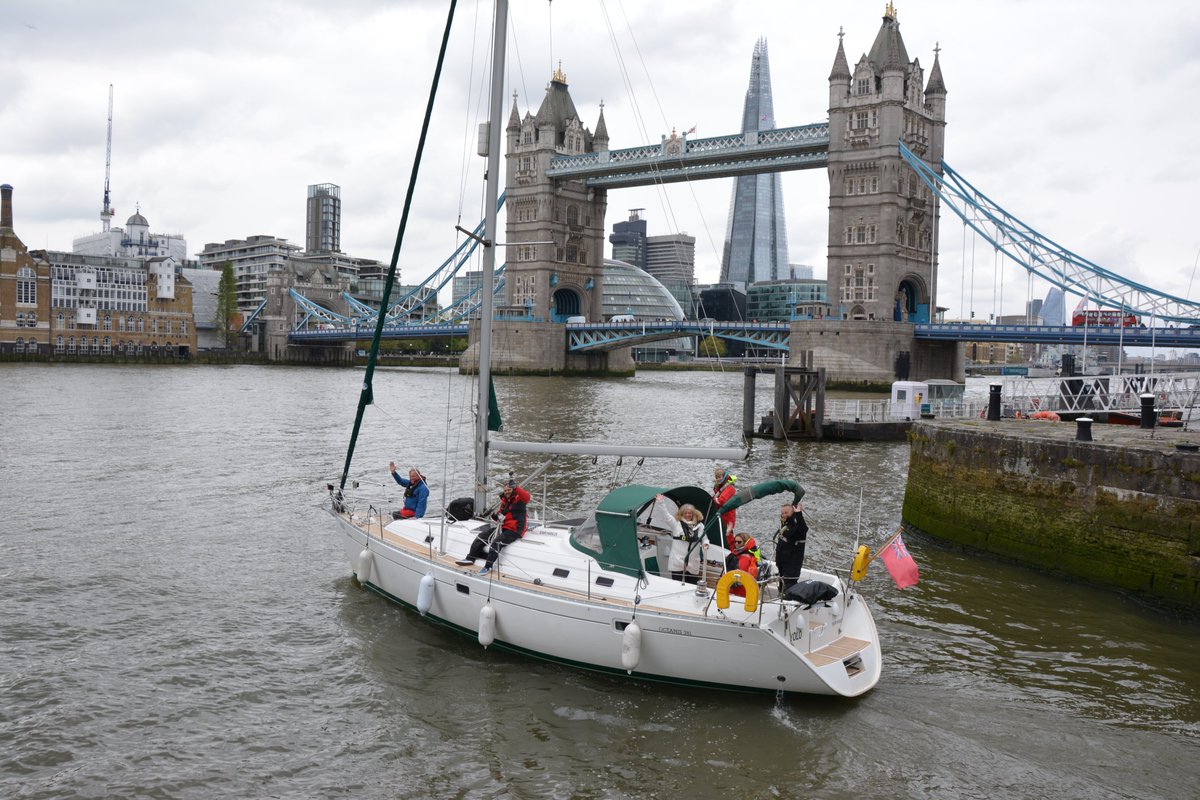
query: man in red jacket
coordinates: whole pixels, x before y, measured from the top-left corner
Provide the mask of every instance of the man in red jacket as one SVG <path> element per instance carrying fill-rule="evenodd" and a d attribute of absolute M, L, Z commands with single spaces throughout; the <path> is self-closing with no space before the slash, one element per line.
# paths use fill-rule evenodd
<path fill-rule="evenodd" d="M 503 548 L 520 538 L 524 535 L 527 523 L 527 504 L 531 498 L 530 493 L 517 485 L 514 481 L 510 481 L 501 494 L 499 509 L 492 517 L 500 522 L 500 529 L 497 535 L 492 539 L 494 528 L 482 530 L 473 541 L 466 558 L 455 562 L 460 566 L 472 566 L 476 559 L 486 557 L 485 565 L 479 572 L 484 575 L 490 573 Z"/>

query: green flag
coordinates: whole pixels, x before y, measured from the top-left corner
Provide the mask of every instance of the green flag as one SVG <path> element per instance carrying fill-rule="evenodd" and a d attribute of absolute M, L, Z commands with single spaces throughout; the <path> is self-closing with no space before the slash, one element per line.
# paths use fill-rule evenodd
<path fill-rule="evenodd" d="M 488 430 L 494 432 L 499 431 L 502 425 L 502 421 L 494 386 L 494 382 L 489 374 L 488 420 Z"/>

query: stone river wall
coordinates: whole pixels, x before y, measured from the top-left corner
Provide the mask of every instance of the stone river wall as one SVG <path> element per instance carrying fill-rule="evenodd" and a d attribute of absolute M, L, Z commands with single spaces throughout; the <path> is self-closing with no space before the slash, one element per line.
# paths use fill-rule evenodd
<path fill-rule="evenodd" d="M 1005 419 L 1001 421 L 921 421 L 910 431 L 911 457 L 903 513 L 905 523 L 934 537 L 973 547 L 1041 569 L 1200 609 L 1200 454 L 1189 449 L 1200 441 L 1200 432 L 1168 428 L 1149 430 L 1117 425 L 1092 425 L 1093 442 L 1075 442 L 1075 423 Z"/>

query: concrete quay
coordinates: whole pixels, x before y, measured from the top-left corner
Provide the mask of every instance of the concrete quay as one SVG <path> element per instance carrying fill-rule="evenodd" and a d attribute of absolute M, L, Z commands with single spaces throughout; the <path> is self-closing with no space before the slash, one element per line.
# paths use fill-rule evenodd
<path fill-rule="evenodd" d="M 1005 419 L 998 420 L 915 421 L 909 435 L 911 455 L 903 512 L 905 524 L 936 538 L 992 553 L 1039 569 L 1130 592 L 1170 604 L 1200 611 L 1200 430 L 1158 427 L 1148 430 L 1126 425 L 1091 425 L 1092 441 L 1076 441 L 1076 423 Z"/>

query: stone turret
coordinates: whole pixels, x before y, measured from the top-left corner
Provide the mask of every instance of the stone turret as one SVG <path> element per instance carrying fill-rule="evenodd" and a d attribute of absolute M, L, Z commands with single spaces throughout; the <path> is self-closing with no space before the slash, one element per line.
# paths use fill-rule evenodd
<path fill-rule="evenodd" d="M 830 135 L 829 160 L 830 200 L 828 266 L 830 304 L 846 319 L 905 321 L 931 320 L 936 252 L 936 204 L 899 153 L 898 140 L 940 172 L 944 138 L 945 87 L 936 54 L 927 89 L 919 60 L 909 58 L 894 6 L 889 2 L 871 47 L 850 72 L 840 34 L 830 80 Z"/>

